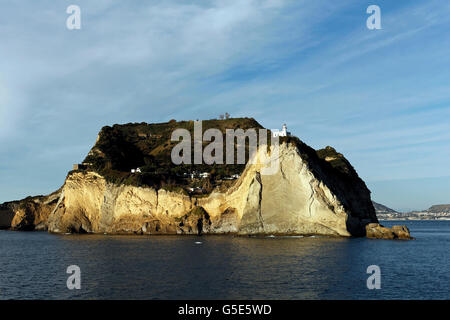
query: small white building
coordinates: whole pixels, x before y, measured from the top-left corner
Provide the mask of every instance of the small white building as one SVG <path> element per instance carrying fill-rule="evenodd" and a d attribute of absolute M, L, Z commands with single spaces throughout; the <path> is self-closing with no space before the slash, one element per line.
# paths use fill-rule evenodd
<path fill-rule="evenodd" d="M 183 176 L 188 176 L 191 178 L 189 179 L 200 178 L 206 178 L 210 176 L 210 173 L 206 172 L 198 173 L 200 172 L 195 171 L 194 172 L 188 173 L 183 173 Z"/>
<path fill-rule="evenodd" d="M 287 131 L 287 127 L 285 123 L 284 125 L 283 123 L 282 130 L 278 130 L 278 129 L 271 130 L 272 132 L 272 136 L 275 137 L 280 137 L 291 136 L 291 133 Z"/>

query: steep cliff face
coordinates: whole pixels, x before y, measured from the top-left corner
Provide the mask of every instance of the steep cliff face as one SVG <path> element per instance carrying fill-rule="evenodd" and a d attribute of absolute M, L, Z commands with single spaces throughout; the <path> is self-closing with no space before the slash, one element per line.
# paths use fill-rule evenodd
<path fill-rule="evenodd" d="M 60 197 L 61 190 L 59 190 L 47 196 L 43 196 L 29 197 L 19 201 L 6 202 L 6 203 L 0 205 L 0 229 L 9 229 L 22 231 L 45 230 L 47 229 L 47 220 L 50 214 L 54 209 L 57 202 Z"/>
<path fill-rule="evenodd" d="M 289 139 L 280 144 L 279 158 L 272 161 L 279 161 L 278 171 L 271 175 L 264 175 L 261 171 L 262 166 L 248 163 L 238 181 L 225 192 L 214 191 L 207 196 L 199 197 L 148 187 L 139 187 L 108 182 L 104 177 L 94 171 L 74 172 L 68 175 L 59 197 L 47 219 L 48 230 L 52 232 L 136 233 L 141 234 L 190 234 L 207 233 L 266 234 L 315 234 L 345 236 L 365 234 L 365 225 L 377 221 L 374 209 L 370 199 L 370 193 L 363 182 L 349 164 L 337 168 L 297 139 Z"/>

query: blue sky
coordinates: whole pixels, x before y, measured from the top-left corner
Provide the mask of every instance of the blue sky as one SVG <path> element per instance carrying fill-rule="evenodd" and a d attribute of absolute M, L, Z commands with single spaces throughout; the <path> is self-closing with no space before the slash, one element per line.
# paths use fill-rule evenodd
<path fill-rule="evenodd" d="M 267 128 L 278 128 L 286 121 L 291 132 L 316 149 L 331 145 L 348 158 L 371 190 L 374 200 L 399 210 L 423 209 L 437 203 L 450 203 L 450 50 L 450 4 L 442 1 L 285 1 L 281 0 L 243 1 L 122 1 L 8 1 L 0 0 L 0 202 L 51 192 L 61 186 L 71 165 L 82 160 L 94 143 L 101 126 L 131 122 L 159 122 L 173 119 L 211 119 L 227 111 L 233 116 L 252 116 Z M 366 8 L 372 4 L 380 5 L 382 30 L 366 29 Z M 81 30 L 68 30 L 66 9 L 71 3 L 81 7 Z"/>

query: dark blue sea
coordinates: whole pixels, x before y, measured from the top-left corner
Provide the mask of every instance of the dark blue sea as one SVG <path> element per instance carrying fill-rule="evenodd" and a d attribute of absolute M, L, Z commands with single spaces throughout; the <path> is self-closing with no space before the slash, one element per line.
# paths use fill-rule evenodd
<path fill-rule="evenodd" d="M 256 238 L 224 236 L 121 236 L 99 235 L 55 235 L 42 232 L 22 232 L 0 231 L 0 299 L 450 299 L 450 221 L 410 221 L 390 222 L 384 221 L 383 225 L 407 224 L 416 240 L 410 241 L 375 240 L 360 238 L 349 239 L 322 237 L 278 237 Z M 69 265 L 78 265 L 81 271 L 81 290 L 69 290 L 65 284 L 69 275 L 66 271 Z M 368 290 L 366 283 L 369 276 L 366 271 L 369 265 L 379 265 L 381 273 L 381 289 Z"/>

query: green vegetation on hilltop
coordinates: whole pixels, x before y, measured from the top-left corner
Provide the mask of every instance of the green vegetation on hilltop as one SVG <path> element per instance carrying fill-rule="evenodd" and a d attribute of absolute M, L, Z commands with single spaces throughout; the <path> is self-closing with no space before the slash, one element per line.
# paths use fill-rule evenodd
<path fill-rule="evenodd" d="M 351 165 L 342 154 L 337 152 L 333 147 L 327 146 L 326 148 L 317 150 L 316 152 L 319 157 L 320 158 L 325 160 L 334 168 L 342 172 L 347 174 L 352 173 L 354 173 L 354 169 Z"/>
<path fill-rule="evenodd" d="M 193 158 L 194 121 L 179 121 L 172 120 L 165 123 L 150 124 L 144 123 L 130 123 L 122 125 L 106 126 L 101 129 L 97 142 L 83 162 L 91 164 L 91 168 L 102 175 L 111 182 L 142 186 L 162 187 L 166 189 L 177 189 L 177 186 L 185 186 L 202 188 L 208 191 L 217 186 L 217 181 L 235 174 L 241 174 L 246 164 L 215 164 L 211 165 L 203 164 L 186 164 L 176 165 L 171 162 L 171 151 L 179 142 L 171 140 L 172 132 L 177 129 L 187 129 L 191 134 L 191 153 Z M 223 134 L 225 147 L 225 135 L 226 129 L 241 129 L 246 130 L 251 128 L 258 129 L 263 127 L 253 118 L 233 118 L 224 120 L 202 120 L 202 132 L 212 128 L 219 129 Z M 211 175 L 208 179 L 194 180 L 187 183 L 185 174 L 193 172 L 206 172 Z M 131 174 L 131 169 L 140 168 L 141 174 Z M 248 145 L 246 145 L 246 161 L 248 161 Z M 211 143 L 204 141 L 203 147 Z M 222 181 L 225 185 L 231 183 Z"/>

